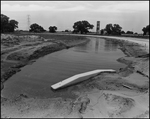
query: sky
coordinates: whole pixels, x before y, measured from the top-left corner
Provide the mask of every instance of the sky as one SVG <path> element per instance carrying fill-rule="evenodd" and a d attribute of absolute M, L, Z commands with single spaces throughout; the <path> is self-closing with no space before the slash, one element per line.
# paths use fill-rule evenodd
<path fill-rule="evenodd" d="M 115 24 L 119 24 L 125 32 L 129 30 L 132 31 L 139 33 L 142 33 L 142 28 L 148 25 L 149 23 L 149 1 L 1 1 L 1 14 L 7 15 L 10 19 L 14 19 L 19 22 L 18 26 L 19 26 L 18 30 L 27 30 L 28 26 L 28 15 L 30 15 L 30 24 L 36 23 L 40 25 L 45 29 L 48 30 L 49 26 L 57 26 L 58 30 L 59 31 L 63 31 L 67 29 L 72 30 L 74 29 L 72 27 L 75 22 L 83 20 L 87 20 L 89 23 L 94 25 L 94 29 L 90 31 L 96 31 L 96 22 L 100 20 L 100 29 L 104 29 L 106 25 L 110 23 Z"/>

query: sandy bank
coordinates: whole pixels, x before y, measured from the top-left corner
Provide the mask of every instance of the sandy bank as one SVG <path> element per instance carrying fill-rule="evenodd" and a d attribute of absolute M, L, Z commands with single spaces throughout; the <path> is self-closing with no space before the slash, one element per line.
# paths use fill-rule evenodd
<path fill-rule="evenodd" d="M 64 118 L 75 117 L 81 118 L 92 117 L 98 117 L 105 118 L 109 117 L 116 118 L 116 117 L 121 118 L 126 117 L 135 118 L 139 118 L 149 117 L 149 55 L 147 55 L 148 52 L 140 45 L 136 43 L 113 39 L 113 43 L 119 43 L 121 49 L 126 55 L 126 57 L 121 57 L 118 61 L 126 64 L 128 66 L 123 69 L 121 69 L 115 73 L 110 73 L 106 72 L 100 73 L 96 76 L 92 78 L 90 78 L 83 82 L 57 91 L 59 93 L 66 93 L 71 95 L 75 95 L 75 99 L 61 98 L 63 97 L 44 99 L 30 98 L 23 94 L 13 99 L 9 99 L 1 98 L 1 111 L 2 117 L 16 117 L 20 118 L 25 117 L 39 117 L 43 118 L 54 117 L 60 117 Z"/>

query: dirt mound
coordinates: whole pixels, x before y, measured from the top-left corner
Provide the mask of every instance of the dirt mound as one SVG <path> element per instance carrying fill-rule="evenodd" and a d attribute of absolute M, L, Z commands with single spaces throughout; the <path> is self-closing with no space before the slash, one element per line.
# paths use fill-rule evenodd
<path fill-rule="evenodd" d="M 25 41 L 31 42 L 36 41 L 43 41 L 45 39 L 39 36 L 33 35 L 26 35 L 24 36 L 19 36 L 19 39 Z"/>
<path fill-rule="evenodd" d="M 5 46 L 8 46 L 19 45 L 20 39 L 19 41 L 19 37 L 13 35 L 9 35 L 1 34 L 1 44 Z"/>
<path fill-rule="evenodd" d="M 9 46 L 19 45 L 21 41 L 22 42 L 31 42 L 40 41 L 44 41 L 44 38 L 40 37 L 41 36 L 29 35 L 19 36 L 7 34 L 1 34 L 1 41 L 2 45 L 10 47 Z"/>

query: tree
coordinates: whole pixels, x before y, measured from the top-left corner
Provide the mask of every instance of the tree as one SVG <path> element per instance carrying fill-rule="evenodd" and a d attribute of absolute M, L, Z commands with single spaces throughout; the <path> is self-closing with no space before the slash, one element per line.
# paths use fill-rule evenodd
<path fill-rule="evenodd" d="M 36 23 L 35 23 L 31 25 L 30 26 L 30 30 L 28 31 L 33 32 L 42 32 L 46 31 L 44 28 Z"/>
<path fill-rule="evenodd" d="M 143 27 L 142 32 L 143 30 L 143 35 L 146 35 L 148 33 L 149 35 L 149 25 L 145 26 L 147 27 Z"/>
<path fill-rule="evenodd" d="M 9 21 L 9 17 L 8 17 L 5 15 L 1 14 L 1 31 L 2 33 L 5 32 L 5 28 Z"/>
<path fill-rule="evenodd" d="M 66 29 L 65 32 L 71 32 L 71 30 Z"/>
<path fill-rule="evenodd" d="M 56 32 L 57 28 L 56 26 L 50 26 L 49 28 L 49 32 L 54 33 Z"/>
<path fill-rule="evenodd" d="M 122 27 L 121 27 L 117 24 L 111 25 L 113 24 L 107 24 L 105 28 L 105 30 L 106 30 L 108 34 L 115 35 L 121 35 L 121 31 Z"/>
<path fill-rule="evenodd" d="M 103 36 L 104 32 L 104 29 L 101 29 L 101 33 Z"/>
<path fill-rule="evenodd" d="M 127 31 L 126 34 L 133 34 L 133 31 Z"/>
<path fill-rule="evenodd" d="M 5 15 L 1 14 L 1 30 L 2 34 L 4 32 L 14 32 L 15 29 L 18 28 L 18 22 L 15 20 L 10 20 L 8 19 L 10 18 Z"/>
<path fill-rule="evenodd" d="M 125 31 L 121 31 L 121 34 L 125 34 Z"/>
<path fill-rule="evenodd" d="M 18 22 L 15 20 L 10 20 L 9 22 L 10 28 L 10 32 L 14 32 L 15 29 L 18 28 Z"/>
<path fill-rule="evenodd" d="M 107 24 L 105 28 L 105 30 L 106 30 L 108 34 L 112 34 L 113 30 L 113 25 L 111 24 Z"/>
<path fill-rule="evenodd" d="M 134 34 L 138 34 L 136 31 Z"/>
<path fill-rule="evenodd" d="M 93 29 L 94 25 L 90 24 L 89 22 L 84 20 L 85 21 L 79 21 L 75 22 L 73 26 L 74 30 L 73 33 L 79 33 L 80 31 L 81 34 L 89 32 L 89 29 Z"/>
<path fill-rule="evenodd" d="M 116 35 L 121 35 L 121 31 L 122 27 L 121 28 L 118 24 L 114 24 L 113 29 L 113 34 Z"/>
<path fill-rule="evenodd" d="M 45 32 L 46 30 L 41 26 L 39 26 L 40 32 Z"/>

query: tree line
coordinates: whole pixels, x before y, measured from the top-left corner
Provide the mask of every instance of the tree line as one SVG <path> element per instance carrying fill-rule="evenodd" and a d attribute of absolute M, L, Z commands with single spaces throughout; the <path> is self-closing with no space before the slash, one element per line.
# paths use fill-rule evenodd
<path fill-rule="evenodd" d="M 34 23 L 31 25 L 30 26 L 29 32 L 45 32 L 46 30 L 41 26 L 36 23 Z M 54 33 L 56 32 L 57 28 L 56 26 L 50 26 L 49 28 L 49 32 Z"/>
<path fill-rule="evenodd" d="M 10 32 L 14 32 L 17 27 L 18 29 L 18 24 L 19 22 L 15 20 L 9 20 L 9 17 L 3 14 L 1 14 L 1 33 Z M 88 21 L 84 20 L 82 21 L 78 21 L 74 23 L 73 27 L 74 31 L 73 29 L 72 33 L 76 33 L 87 34 L 91 28 L 92 30 L 94 26 L 94 25 L 89 23 Z M 125 34 L 125 33 L 122 29 L 122 27 L 118 24 L 112 24 L 110 23 L 109 25 L 108 23 L 104 29 L 101 29 L 101 34 L 114 35 L 118 35 Z M 44 32 L 46 31 L 42 26 L 37 24 L 38 23 L 34 23 L 30 25 L 30 26 L 29 32 Z M 149 25 L 148 25 L 144 27 L 143 26 L 142 32 L 143 30 L 143 35 L 149 34 Z M 57 28 L 56 26 L 49 26 L 49 32 L 54 33 L 56 32 Z M 134 34 L 133 31 L 127 31 L 126 34 Z M 136 32 L 135 34 L 137 34 Z"/>
<path fill-rule="evenodd" d="M 3 14 L 1 14 L 1 33 L 8 32 L 14 32 L 15 29 L 18 28 L 18 21 L 11 19 L 10 21 L 9 17 Z"/>

